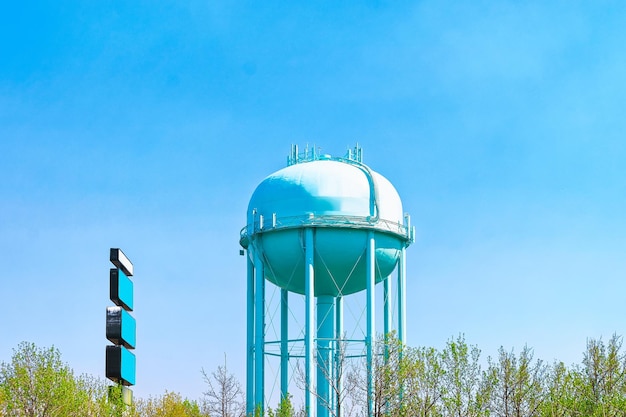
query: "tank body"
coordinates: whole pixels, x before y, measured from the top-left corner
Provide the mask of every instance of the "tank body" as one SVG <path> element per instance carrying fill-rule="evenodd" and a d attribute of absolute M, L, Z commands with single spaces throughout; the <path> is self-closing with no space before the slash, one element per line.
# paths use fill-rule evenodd
<path fill-rule="evenodd" d="M 338 359 L 346 350 L 361 349 L 361 353 L 349 357 L 354 359 L 365 358 L 369 367 L 373 366 L 376 350 L 376 283 L 383 283 L 382 321 L 384 335 L 392 332 L 395 319 L 399 342 L 404 343 L 406 332 L 406 249 L 413 241 L 414 233 L 397 191 L 387 179 L 362 163 L 361 149 L 358 145 L 343 158 L 318 155 L 316 151 L 300 153 L 294 145 L 286 167 L 275 172 L 261 181 L 251 196 L 247 210 L 247 222 L 240 234 L 240 243 L 247 254 L 247 318 L 246 413 L 252 414 L 259 410 L 263 413 L 266 401 L 265 363 L 273 359 L 279 360 L 281 399 L 290 396 L 290 361 L 303 360 L 304 406 L 309 417 L 341 416 L 342 366 Z M 358 298 L 364 298 L 364 320 L 351 323 L 350 331 L 344 327 L 344 305 L 358 306 Z M 304 311 L 295 311 L 289 301 L 293 294 L 303 294 Z M 280 288 L 280 298 L 266 297 L 267 280 Z M 368 376 L 367 398 L 373 398 L 374 380 Z M 268 330 L 280 322 L 280 334 L 268 337 Z M 268 326 L 266 315 L 279 312 L 280 318 L 271 315 L 272 326 Z M 373 403 L 368 400 L 368 415 L 372 415 Z M 274 300 L 280 304 L 278 308 L 268 307 Z M 396 284 L 391 283 L 395 270 Z"/>
<path fill-rule="evenodd" d="M 365 289 L 365 252 L 368 232 L 374 231 L 375 241 L 376 282 L 384 280 L 396 267 L 401 248 L 406 245 L 405 229 L 401 200 L 393 185 L 385 178 L 364 165 L 348 160 L 317 159 L 288 166 L 270 175 L 261 182 L 252 195 L 248 208 L 248 224 L 245 230 L 245 239 L 254 238 L 257 250 L 263 255 L 265 264 L 265 278 L 280 287 L 304 295 L 304 274 L 305 250 L 303 227 L 315 227 L 314 246 L 315 296 L 337 296 L 351 294 Z"/>

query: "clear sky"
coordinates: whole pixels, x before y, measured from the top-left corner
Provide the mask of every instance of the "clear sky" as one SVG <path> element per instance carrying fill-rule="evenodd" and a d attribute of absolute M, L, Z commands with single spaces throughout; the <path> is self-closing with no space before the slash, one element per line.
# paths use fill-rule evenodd
<path fill-rule="evenodd" d="M 363 148 L 364 162 L 394 183 L 417 229 L 417 242 L 408 249 L 408 344 L 440 347 L 459 332 L 490 356 L 501 346 L 518 350 L 528 343 L 540 359 L 580 362 L 587 338 L 626 334 L 626 136 L 626 3 L 619 1 L 505 1 L 224 2 L 164 1 L 43 1 L 6 3 L 0 11 L 0 256 L 1 268 L 0 360 L 7 360 L 20 340 L 58 348 L 75 371 L 104 377 L 105 309 L 108 304 L 108 248 L 121 247 L 135 264 L 137 339 L 137 396 L 161 395 L 166 389 L 197 399 L 204 389 L 199 369 L 214 370 L 227 354 L 229 365 L 243 382 L 245 354 L 245 259 L 239 256 L 238 239 L 251 193 L 264 177 L 285 166 L 291 143 L 318 145 L 324 152 L 339 156 L 358 141 Z"/>

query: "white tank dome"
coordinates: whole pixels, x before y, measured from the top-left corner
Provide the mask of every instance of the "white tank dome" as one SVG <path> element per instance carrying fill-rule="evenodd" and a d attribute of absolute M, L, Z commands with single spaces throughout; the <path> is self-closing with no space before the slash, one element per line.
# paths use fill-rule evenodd
<path fill-rule="evenodd" d="M 280 219 L 312 215 L 317 216 L 352 216 L 382 220 L 403 224 L 402 203 L 396 190 L 386 178 L 361 164 L 348 163 L 335 160 L 316 160 L 289 166 L 274 173 L 265 178 L 253 193 L 248 208 L 248 215 L 252 216 L 254 211 L 268 220 L 275 216 Z"/>

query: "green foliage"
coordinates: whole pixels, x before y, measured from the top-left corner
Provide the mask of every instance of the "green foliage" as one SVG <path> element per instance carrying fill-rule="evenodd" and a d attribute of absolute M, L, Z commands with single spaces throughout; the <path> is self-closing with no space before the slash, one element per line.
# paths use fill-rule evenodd
<path fill-rule="evenodd" d="M 444 415 L 454 417 L 474 417 L 489 416 L 488 401 L 491 392 L 491 386 L 483 381 L 484 374 L 479 363 L 480 351 L 476 346 L 468 346 L 463 336 L 459 336 L 455 339 L 449 340 L 442 353 L 443 385 L 441 402 Z"/>
<path fill-rule="evenodd" d="M 626 417 L 626 358 L 620 337 L 614 336 L 607 342 L 592 339 L 588 341 L 581 363 L 568 366 L 559 361 L 549 365 L 534 359 L 532 350 L 525 346 L 519 354 L 500 348 L 496 359 L 487 358 L 487 369 L 482 370 L 479 349 L 466 343 L 463 336 L 450 339 L 443 350 L 423 347 L 414 348 L 403 345 L 392 334 L 378 341 L 372 366 L 354 366 L 345 379 L 346 396 L 340 396 L 345 416 L 365 416 L 371 399 L 373 417 L 622 417 Z M 203 404 L 184 398 L 178 393 L 167 392 L 162 396 L 145 400 L 137 398 L 130 407 L 124 404 L 107 382 L 88 376 L 75 376 L 69 366 L 62 362 L 60 352 L 56 348 L 41 349 L 30 343 L 21 343 L 14 351 L 11 361 L 0 363 L 0 417 L 209 417 L 207 405 L 210 399 L 215 411 L 210 413 L 211 417 L 222 415 L 229 417 L 242 415 L 243 398 L 240 386 L 224 365 L 209 375 L 202 372 L 209 387 Z M 291 396 L 287 396 L 275 408 L 267 407 L 266 417 L 294 417 L 307 415 L 303 410 L 295 410 Z M 373 377 L 373 397 L 367 398 L 367 379 Z"/>
<path fill-rule="evenodd" d="M 573 405 L 575 401 L 573 374 L 562 362 L 555 362 L 550 368 L 546 376 L 546 382 L 544 386 L 544 394 L 545 392 L 544 402 L 541 408 L 541 416 L 548 417 L 570 416 L 569 410 L 573 409 Z"/>
<path fill-rule="evenodd" d="M 373 413 L 377 416 L 400 408 L 400 398 L 401 387 L 402 375 L 407 371 L 404 366 L 405 362 L 403 348 L 402 344 L 396 339 L 394 335 L 386 335 L 377 345 L 377 351 L 373 361 L 372 368 L 374 385 L 373 392 L 374 398 L 372 399 L 373 407 Z"/>
<path fill-rule="evenodd" d="M 0 369 L 0 389 L 3 399 L 3 412 L 7 415 L 18 417 L 33 417 L 84 416 L 85 405 L 89 400 L 88 396 L 81 388 L 69 367 L 62 362 L 59 351 L 55 348 L 39 349 L 34 344 L 25 342 L 20 344 L 14 352 L 11 362 L 1 364 Z"/>
<path fill-rule="evenodd" d="M 191 401 L 187 399 L 183 399 L 179 393 L 167 392 L 161 397 L 155 398 L 151 398 L 147 400 L 138 400 L 136 403 L 136 409 L 137 415 L 144 417 L 203 417 L 209 415 L 202 413 L 199 406 L 195 401 Z"/>
<path fill-rule="evenodd" d="M 435 416 L 439 414 L 443 392 L 444 376 L 441 353 L 433 348 L 412 348 L 404 347 L 402 353 L 399 380 L 401 398 L 398 409 L 394 414 L 400 416 Z"/>
<path fill-rule="evenodd" d="M 622 350 L 622 339 L 617 336 L 612 336 L 607 345 L 601 340 L 589 340 L 581 364 L 568 369 L 561 363 L 553 365 L 547 384 L 547 395 L 542 417 L 623 417 L 626 413 L 626 355 Z"/>
<path fill-rule="evenodd" d="M 626 394 L 626 357 L 622 351 L 622 339 L 614 335 L 606 345 L 600 340 L 592 340 L 588 341 L 582 365 L 579 369 L 583 389 L 579 396 L 584 402 L 586 415 L 593 416 L 605 416 L 625 414 L 626 406 L 625 398 Z"/>
<path fill-rule="evenodd" d="M 280 402 L 278 407 L 275 412 L 275 417 L 294 417 L 295 411 L 291 401 L 291 397 L 288 393 Z"/>
<path fill-rule="evenodd" d="M 531 349 L 525 346 L 517 357 L 513 351 L 509 352 L 500 347 L 497 363 L 489 360 L 489 367 L 486 377 L 486 382 L 492 391 L 490 397 L 489 409 L 493 415 L 501 417 L 525 416 L 530 417 L 539 416 L 542 408 L 545 394 L 543 387 L 547 369 L 541 360 L 533 361 L 533 353 Z"/>
<path fill-rule="evenodd" d="M 200 408 L 196 402 L 181 398 L 179 394 L 167 393 L 162 397 L 145 401 L 139 400 L 131 406 L 124 405 L 120 395 L 115 395 L 118 387 L 111 387 L 102 380 L 87 376 L 76 377 L 68 366 L 62 362 L 60 352 L 54 347 L 46 349 L 36 347 L 33 343 L 22 342 L 15 350 L 10 362 L 0 364 L 0 417 L 144 417 L 208 417 L 200 412 Z"/>
<path fill-rule="evenodd" d="M 412 348 L 401 344 L 395 335 L 391 334 L 378 341 L 375 354 L 371 366 L 365 365 L 360 369 L 355 369 L 350 378 L 357 381 L 352 385 L 360 390 L 353 402 L 360 404 L 363 415 L 367 415 L 368 401 L 372 404 L 372 416 L 400 416 L 404 417 L 421 416 L 425 417 L 438 415 L 442 393 L 443 378 L 444 372 L 442 366 L 441 354 L 433 348 Z M 367 399 L 367 381 L 370 371 L 373 378 L 373 387 L 372 398 Z"/>
<path fill-rule="evenodd" d="M 449 340 L 442 352 L 432 348 L 414 348 L 402 346 L 392 335 L 378 342 L 378 351 L 371 368 L 374 376 L 372 416 L 480 417 L 626 417 L 626 356 L 623 352 L 621 339 L 615 336 L 607 344 L 594 340 L 589 340 L 582 364 L 569 367 L 557 362 L 550 366 L 534 359 L 532 350 L 525 346 L 519 354 L 500 348 L 496 360 L 488 359 L 488 367 L 484 371 L 480 365 L 480 349 L 467 344 L 462 336 Z M 367 366 L 356 371 L 360 377 L 358 386 L 365 390 L 367 385 Z M 357 400 L 361 407 L 361 413 L 366 413 L 368 405 L 361 392 Z"/>
<path fill-rule="evenodd" d="M 277 408 L 273 411 L 270 407 L 266 414 L 269 417 L 295 417 L 295 410 L 291 401 L 291 395 L 287 394 L 287 397 L 282 398 Z"/>
<path fill-rule="evenodd" d="M 2 389 L 0 389 L 0 417 L 4 417 L 7 416 L 6 411 L 5 391 Z"/>

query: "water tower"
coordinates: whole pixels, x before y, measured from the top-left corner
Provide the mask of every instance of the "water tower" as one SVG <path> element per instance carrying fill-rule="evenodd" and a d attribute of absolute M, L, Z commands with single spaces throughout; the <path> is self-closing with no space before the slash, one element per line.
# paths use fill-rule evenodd
<path fill-rule="evenodd" d="M 343 343 L 347 343 L 344 326 L 344 301 L 347 297 L 365 291 L 365 330 L 360 341 L 368 364 L 372 363 L 375 352 L 377 314 L 375 285 L 382 282 L 384 293 L 382 312 L 383 334 L 396 330 L 399 341 L 404 342 L 406 334 L 406 248 L 412 243 L 414 234 L 408 216 L 404 214 L 400 197 L 391 183 L 362 162 L 362 150 L 358 145 L 343 157 L 333 157 L 321 154 L 314 148 L 300 153 L 297 146 L 293 146 L 286 167 L 270 175 L 259 184 L 250 200 L 247 213 L 247 225 L 241 230 L 240 243 L 247 253 L 247 354 L 246 411 L 250 415 L 257 407 L 265 411 L 265 365 L 269 347 L 278 348 L 281 396 L 287 395 L 289 388 L 289 361 L 298 355 L 304 362 L 304 404 L 309 416 L 325 417 L 339 414 L 335 389 L 341 382 L 336 367 Z M 268 340 L 266 317 L 266 280 L 275 285 L 280 290 L 280 334 L 276 340 Z M 304 296 L 304 326 L 301 339 L 289 337 L 290 295 Z M 393 276 L 397 277 L 395 307 L 391 302 Z M 367 391 L 372 394 L 373 379 L 369 375 Z M 295 345 L 301 346 L 300 355 L 293 354 Z M 397 328 L 392 329 L 394 315 Z"/>

